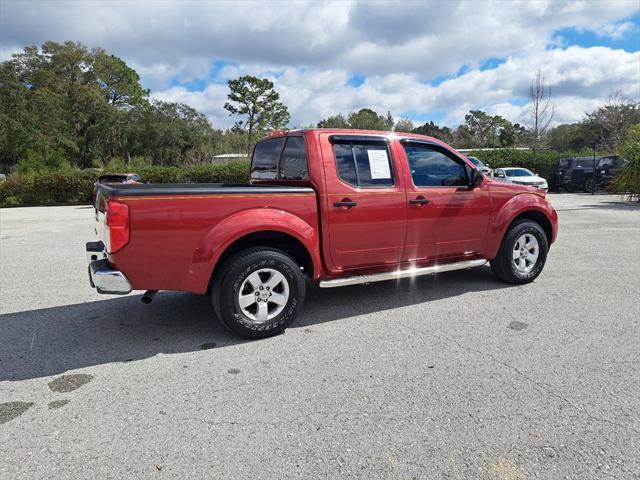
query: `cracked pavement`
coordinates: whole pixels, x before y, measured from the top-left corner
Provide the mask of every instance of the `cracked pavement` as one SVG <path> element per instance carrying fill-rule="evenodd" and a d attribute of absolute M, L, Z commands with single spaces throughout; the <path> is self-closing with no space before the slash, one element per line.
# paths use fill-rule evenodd
<path fill-rule="evenodd" d="M 282 479 L 286 478 L 619 479 L 640 478 L 640 207 L 609 195 L 550 195 L 560 215 L 560 236 L 538 281 L 526 286 L 503 285 L 485 268 L 402 281 L 324 290 L 310 289 L 304 314 L 283 336 L 249 343 L 231 337 L 214 319 L 207 297 L 161 291 L 150 306 L 141 304 L 139 294 L 122 297 L 99 296 L 88 286 L 83 242 L 92 239 L 92 210 L 84 206 L 2 209 L 0 217 L 0 478 L 22 479 L 99 478 L 103 479 L 150 478 Z"/>

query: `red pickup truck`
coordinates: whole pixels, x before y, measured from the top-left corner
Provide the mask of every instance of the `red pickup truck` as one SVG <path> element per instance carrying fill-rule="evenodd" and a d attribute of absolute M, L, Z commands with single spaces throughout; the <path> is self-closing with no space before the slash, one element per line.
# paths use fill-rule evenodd
<path fill-rule="evenodd" d="M 411 134 L 358 130 L 310 129 L 277 132 L 259 141 L 253 151 L 249 185 L 197 184 L 144 184 L 98 185 L 95 202 L 98 241 L 87 243 L 90 283 L 99 293 L 126 294 L 134 290 L 147 290 L 142 300 L 149 303 L 157 290 L 176 290 L 210 295 L 217 317 L 237 335 L 254 338 L 276 335 L 292 323 L 302 309 L 308 280 L 326 288 L 382 281 L 476 267 L 489 263 L 495 274 L 504 281 L 519 284 L 532 282 L 542 271 L 549 247 L 557 236 L 557 214 L 541 189 L 490 180 L 463 155 L 435 138 Z"/>

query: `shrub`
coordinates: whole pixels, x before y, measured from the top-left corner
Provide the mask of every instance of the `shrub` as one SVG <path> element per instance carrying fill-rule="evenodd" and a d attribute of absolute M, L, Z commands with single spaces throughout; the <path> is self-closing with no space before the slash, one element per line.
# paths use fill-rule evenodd
<path fill-rule="evenodd" d="M 126 173 L 139 170 L 139 169 L 148 167 L 152 165 L 152 163 L 150 159 L 143 156 L 133 156 L 130 160 L 126 160 L 122 158 L 118 157 L 111 159 L 105 166 L 105 171 Z"/>
<path fill-rule="evenodd" d="M 246 160 L 241 162 L 235 162 L 224 164 L 203 164 L 192 167 L 186 171 L 187 175 L 186 181 L 196 183 L 246 183 L 248 180 L 249 165 Z"/>
<path fill-rule="evenodd" d="M 100 173 L 94 170 L 81 171 L 73 169 L 63 169 L 45 172 L 12 173 L 8 176 L 6 181 L 0 184 L 0 206 L 35 205 L 40 205 L 60 203 L 68 203 L 91 202 L 93 186 Z"/>
<path fill-rule="evenodd" d="M 615 192 L 627 194 L 630 200 L 634 199 L 640 202 L 640 124 L 635 124 L 630 129 L 625 142 L 620 149 L 621 156 L 626 158 L 628 161 L 622 168 L 613 181 L 613 188 Z"/>
<path fill-rule="evenodd" d="M 164 167 L 156 166 L 154 167 L 146 167 L 135 170 L 135 173 L 140 174 L 140 181 L 144 183 L 179 183 L 183 182 L 184 174 L 184 170 L 178 167 Z"/>
<path fill-rule="evenodd" d="M 0 207 L 65 203 L 90 203 L 92 199 L 94 184 L 103 172 L 95 169 L 82 170 L 67 168 L 57 170 L 18 172 L 11 173 L 4 182 L 0 183 Z M 204 164 L 186 168 L 174 167 L 160 167 L 144 166 L 140 168 L 121 168 L 120 164 L 108 166 L 104 171 L 110 173 L 132 171 L 139 174 L 143 183 L 247 183 L 249 167 L 247 161 L 225 164 Z"/>

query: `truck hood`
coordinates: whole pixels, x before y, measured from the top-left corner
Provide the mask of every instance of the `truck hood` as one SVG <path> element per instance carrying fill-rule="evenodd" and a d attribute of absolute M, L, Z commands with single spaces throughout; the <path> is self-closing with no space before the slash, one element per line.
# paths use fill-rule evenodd
<path fill-rule="evenodd" d="M 526 185 L 537 185 L 542 184 L 547 182 L 544 178 L 537 176 L 525 176 L 523 177 L 509 177 L 510 181 L 517 184 Z"/>
<path fill-rule="evenodd" d="M 537 188 L 532 184 L 517 184 L 494 179 L 489 180 L 490 190 L 506 190 L 511 191 L 515 195 L 522 193 L 532 193 L 545 198 L 547 195 L 545 191 L 539 188 Z M 540 182 L 545 180 L 540 177 L 535 178 L 540 178 Z M 523 178 L 532 178 L 530 177 L 520 177 Z"/>

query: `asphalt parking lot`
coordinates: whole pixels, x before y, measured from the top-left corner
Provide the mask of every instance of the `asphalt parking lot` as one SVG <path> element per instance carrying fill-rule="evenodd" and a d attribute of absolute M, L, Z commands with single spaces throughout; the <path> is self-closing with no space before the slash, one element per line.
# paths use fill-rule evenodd
<path fill-rule="evenodd" d="M 401 282 L 310 291 L 304 315 L 283 335 L 262 341 L 237 341 L 214 321 L 208 298 L 162 291 L 151 305 L 142 305 L 139 296 L 107 297 L 98 295 L 87 285 L 84 241 L 92 239 L 92 209 L 77 206 L 6 209 L 0 211 L 0 479 L 72 478 L 189 478 L 228 479 L 336 478 L 625 479 L 640 477 L 640 206 L 620 203 L 618 196 L 551 195 L 560 216 L 560 237 L 552 248 L 545 271 L 534 284 L 519 287 L 502 284 L 485 268 Z"/>

